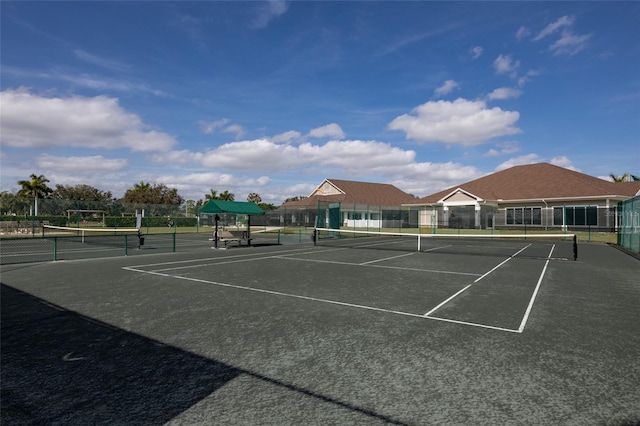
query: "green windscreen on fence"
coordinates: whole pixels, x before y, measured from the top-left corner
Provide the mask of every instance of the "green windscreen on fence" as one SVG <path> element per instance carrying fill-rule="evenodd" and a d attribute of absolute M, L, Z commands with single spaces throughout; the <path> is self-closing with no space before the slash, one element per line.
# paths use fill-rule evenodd
<path fill-rule="evenodd" d="M 618 203 L 618 215 L 619 219 L 618 234 L 618 244 L 628 249 L 637 253 L 640 253 L 640 196 L 635 197 Z"/>

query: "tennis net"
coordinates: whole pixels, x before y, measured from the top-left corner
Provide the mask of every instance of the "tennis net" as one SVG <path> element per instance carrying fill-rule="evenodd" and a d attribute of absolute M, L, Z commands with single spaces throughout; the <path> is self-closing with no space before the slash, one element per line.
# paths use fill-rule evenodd
<path fill-rule="evenodd" d="M 429 234 L 343 230 L 323 228 L 315 228 L 313 241 L 315 245 L 349 249 L 361 249 L 403 251 L 416 251 L 425 253 L 459 255 L 498 256 L 515 256 L 525 258 L 537 258 L 571 260 L 577 260 L 577 237 L 573 234 Z"/>
<path fill-rule="evenodd" d="M 68 227 L 49 225 L 43 225 L 42 234 L 43 237 L 54 237 L 59 238 L 64 241 L 109 246 L 124 247 L 125 245 L 134 246 L 139 243 L 139 238 L 138 229 L 134 228 L 90 228 Z"/>

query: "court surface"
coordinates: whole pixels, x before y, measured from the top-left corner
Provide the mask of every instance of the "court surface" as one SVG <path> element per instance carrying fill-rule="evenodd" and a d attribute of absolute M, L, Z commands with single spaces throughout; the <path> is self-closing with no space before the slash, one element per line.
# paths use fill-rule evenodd
<path fill-rule="evenodd" d="M 553 254 L 560 250 L 552 245 L 509 247 L 510 255 L 492 253 L 491 246 L 465 255 L 436 245 L 421 252 L 397 250 L 383 244 L 357 248 L 315 246 L 307 244 L 216 249 L 202 247 L 186 252 L 2 266 L 2 424 L 279 424 L 388 424 L 411 425 L 454 424 L 570 424 L 619 425 L 640 423 L 640 284 L 640 261 L 608 246 L 582 244 L 578 261 Z"/>

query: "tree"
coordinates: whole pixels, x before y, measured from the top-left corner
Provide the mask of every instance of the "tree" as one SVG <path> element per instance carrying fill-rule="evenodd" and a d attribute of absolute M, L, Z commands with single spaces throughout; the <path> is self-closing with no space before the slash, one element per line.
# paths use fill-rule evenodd
<path fill-rule="evenodd" d="M 620 182 L 624 182 L 628 181 L 629 177 L 629 174 L 627 173 L 622 174 L 624 175 L 618 176 L 617 176 L 612 173 L 610 175 L 612 181 L 617 183 Z"/>
<path fill-rule="evenodd" d="M 122 200 L 124 202 L 153 204 L 176 205 L 181 205 L 185 200 L 179 195 L 177 189 L 173 188 L 169 188 L 163 184 L 158 184 L 152 185 L 143 181 L 142 181 L 126 191 Z"/>
<path fill-rule="evenodd" d="M 38 198 L 44 198 L 54 191 L 45 184 L 50 181 L 43 175 L 30 174 L 30 180 L 21 180 L 17 182 L 21 187 L 17 194 L 19 197 L 33 197 L 35 201 L 34 208 L 34 215 L 38 216 Z"/>
<path fill-rule="evenodd" d="M 262 203 L 262 202 L 257 205 L 261 208 L 261 209 L 266 211 L 269 210 L 275 210 L 277 207 L 271 203 Z"/>
<path fill-rule="evenodd" d="M 79 184 L 74 187 L 67 185 L 60 185 L 58 184 L 52 193 L 50 198 L 65 200 L 74 200 L 97 201 L 112 201 L 112 194 L 109 190 L 105 192 L 101 190 L 85 184 Z"/>
<path fill-rule="evenodd" d="M 247 196 L 247 200 L 248 202 L 252 202 L 256 204 L 260 204 L 262 201 L 262 200 L 259 194 L 254 192 L 252 192 Z"/>
<path fill-rule="evenodd" d="M 308 198 L 305 196 L 299 195 L 301 196 L 290 197 L 292 198 L 288 198 L 283 202 L 286 203 L 290 201 L 297 201 L 302 200 Z"/>
<path fill-rule="evenodd" d="M 210 189 L 210 193 L 209 194 L 205 194 L 205 200 L 207 201 L 214 200 L 218 199 L 217 191 Z"/>
<path fill-rule="evenodd" d="M 24 213 L 28 212 L 31 206 L 30 202 L 21 197 L 16 197 L 16 195 L 11 193 L 7 191 L 2 191 L 0 194 L 0 214 L 5 215 L 15 215 Z"/>
<path fill-rule="evenodd" d="M 220 194 L 219 199 L 221 200 L 230 201 L 234 201 L 235 197 L 235 195 L 227 190 L 224 191 L 224 192 Z"/>

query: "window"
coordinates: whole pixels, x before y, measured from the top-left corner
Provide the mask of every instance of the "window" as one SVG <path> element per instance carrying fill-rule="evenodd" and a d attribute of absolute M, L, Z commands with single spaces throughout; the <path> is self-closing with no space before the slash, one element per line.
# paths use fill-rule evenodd
<path fill-rule="evenodd" d="M 554 207 L 553 210 L 553 222 L 554 226 L 562 226 L 564 225 L 563 216 L 563 208 L 561 207 Z"/>
<path fill-rule="evenodd" d="M 554 207 L 554 225 L 559 226 L 563 225 L 563 217 L 562 212 L 564 208 L 564 225 L 569 226 L 597 226 L 598 220 L 597 206 L 571 206 L 569 207 Z"/>
<path fill-rule="evenodd" d="M 517 208 L 506 208 L 506 225 L 542 225 L 541 214 L 541 207 L 519 207 Z"/>

